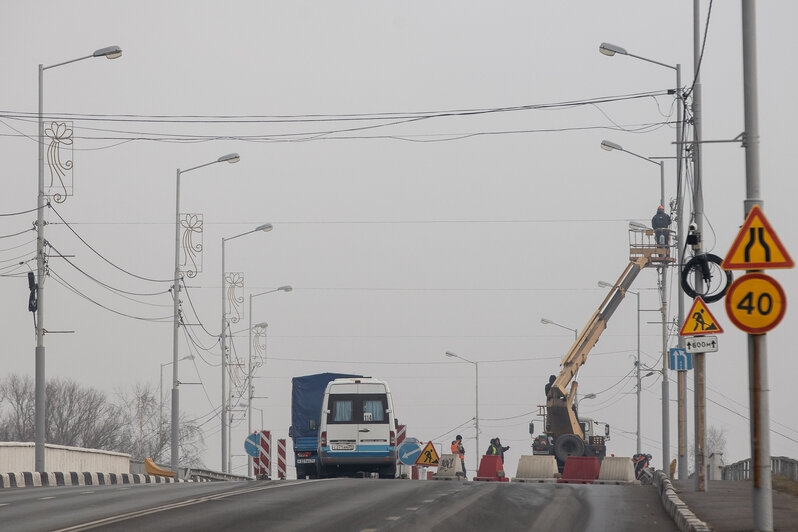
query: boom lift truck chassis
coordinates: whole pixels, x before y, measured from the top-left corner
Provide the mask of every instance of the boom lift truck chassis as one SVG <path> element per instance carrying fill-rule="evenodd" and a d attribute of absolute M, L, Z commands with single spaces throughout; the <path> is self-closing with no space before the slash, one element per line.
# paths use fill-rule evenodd
<path fill-rule="evenodd" d="M 560 472 L 568 456 L 595 456 L 601 461 L 606 453 L 606 442 L 610 437 L 610 425 L 604 425 L 604 435 L 599 434 L 599 424 L 586 417 L 579 418 L 574 405 L 578 387 L 577 375 L 592 349 L 606 328 L 607 324 L 640 271 L 646 267 L 660 267 L 675 260 L 669 256 L 669 245 L 657 245 L 653 238 L 653 230 L 630 228 L 630 262 L 590 319 L 568 352 L 561 361 L 562 368 L 549 388 L 545 406 L 541 405 L 539 415 L 543 417 L 545 434 L 537 437 L 533 443 L 533 454 L 555 455 Z M 530 433 L 534 435 L 534 425 L 530 422 Z"/>

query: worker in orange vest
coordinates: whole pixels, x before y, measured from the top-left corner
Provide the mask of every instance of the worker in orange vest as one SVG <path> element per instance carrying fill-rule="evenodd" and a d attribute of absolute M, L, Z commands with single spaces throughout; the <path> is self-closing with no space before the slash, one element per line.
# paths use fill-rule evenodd
<path fill-rule="evenodd" d="M 465 455 L 464 447 L 462 443 L 462 435 L 457 435 L 455 440 L 452 443 L 450 447 L 451 453 L 460 457 L 462 470 L 464 477 L 467 477 L 466 471 L 464 463 L 464 453 Z"/>

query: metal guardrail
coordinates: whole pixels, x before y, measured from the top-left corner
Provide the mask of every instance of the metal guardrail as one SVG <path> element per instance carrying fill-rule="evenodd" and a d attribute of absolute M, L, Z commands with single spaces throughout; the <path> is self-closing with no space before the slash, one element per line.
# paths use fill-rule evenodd
<path fill-rule="evenodd" d="M 773 475 L 778 475 L 783 476 L 793 481 L 798 482 L 798 460 L 785 457 L 771 457 L 771 471 Z M 722 476 L 722 480 L 748 480 L 752 478 L 752 459 L 746 459 L 723 467 Z"/>
<path fill-rule="evenodd" d="M 186 468 L 184 473 L 183 468 L 179 468 L 181 469 L 179 476 L 186 479 L 196 479 L 196 478 L 214 481 L 241 481 L 252 480 L 252 478 L 247 476 L 238 475 L 209 470 L 192 468 Z"/>

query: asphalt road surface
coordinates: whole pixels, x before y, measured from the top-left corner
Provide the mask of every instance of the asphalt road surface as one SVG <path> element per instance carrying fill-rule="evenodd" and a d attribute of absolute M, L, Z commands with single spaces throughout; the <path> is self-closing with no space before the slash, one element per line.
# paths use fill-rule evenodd
<path fill-rule="evenodd" d="M 204 531 L 379 531 L 383 530 L 460 532 L 497 530 L 504 532 L 518 530 L 597 531 L 675 531 L 676 527 L 664 511 L 652 486 L 526 484 L 362 479 L 326 479 L 305 481 L 278 481 L 8 489 L 0 490 L 0 529 L 17 532 L 102 530 L 159 532 L 181 530 Z"/>

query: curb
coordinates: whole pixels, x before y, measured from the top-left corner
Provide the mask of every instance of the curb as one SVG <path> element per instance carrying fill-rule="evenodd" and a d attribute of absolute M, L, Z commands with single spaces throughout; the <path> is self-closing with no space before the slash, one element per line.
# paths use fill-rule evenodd
<path fill-rule="evenodd" d="M 678 496 L 667 476 L 661 471 L 654 472 L 653 484 L 658 490 L 665 510 L 671 517 L 681 532 L 711 532 L 711 528 L 704 522 L 699 519 Z"/>
<path fill-rule="evenodd" d="M 184 480 L 158 476 L 140 474 L 120 473 L 72 472 L 12 472 L 0 474 L 0 488 L 46 487 L 63 486 L 84 486 L 107 485 L 136 484 L 158 484 L 201 481 L 199 480 Z"/>

